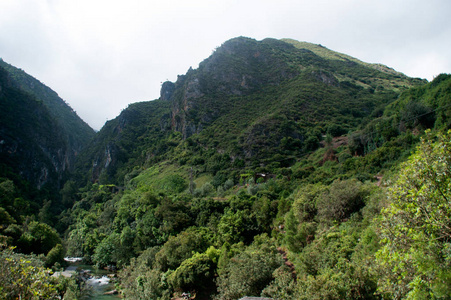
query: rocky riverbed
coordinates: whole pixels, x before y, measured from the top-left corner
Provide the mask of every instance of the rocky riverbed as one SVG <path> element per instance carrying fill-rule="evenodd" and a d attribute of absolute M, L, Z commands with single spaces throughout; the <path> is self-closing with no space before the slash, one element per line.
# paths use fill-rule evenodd
<path fill-rule="evenodd" d="M 120 297 L 115 289 L 114 282 L 115 274 L 109 271 L 95 268 L 95 266 L 83 264 L 81 258 L 64 258 L 71 264 L 63 271 L 59 272 L 55 272 L 54 276 L 63 276 L 68 277 L 77 276 L 86 283 L 88 288 L 85 297 L 82 299 L 91 300 L 107 300 L 120 299 Z"/>

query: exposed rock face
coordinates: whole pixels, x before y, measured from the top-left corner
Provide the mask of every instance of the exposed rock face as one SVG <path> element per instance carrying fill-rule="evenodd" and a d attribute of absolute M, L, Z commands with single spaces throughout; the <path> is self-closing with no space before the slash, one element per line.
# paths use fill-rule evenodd
<path fill-rule="evenodd" d="M 171 124 L 171 129 L 182 133 L 183 138 L 187 138 L 192 135 L 201 131 L 203 127 L 216 119 L 220 113 L 211 104 L 220 97 L 237 96 L 245 95 L 254 91 L 265 85 L 277 85 L 281 82 L 297 75 L 298 71 L 293 69 L 281 58 L 274 55 L 274 48 L 283 48 L 294 49 L 293 45 L 270 39 L 259 42 L 253 39 L 240 37 L 226 42 L 209 57 L 200 64 L 198 69 L 194 70 L 190 68 L 186 75 L 179 76 L 175 84 L 166 82 L 162 86 L 160 99 L 172 101 Z M 209 109 L 205 109 L 205 105 L 210 105 Z"/>
<path fill-rule="evenodd" d="M 329 72 L 321 71 L 321 70 L 313 73 L 317 80 L 322 82 L 328 85 L 334 86 L 338 86 L 338 80 Z"/>
<path fill-rule="evenodd" d="M 172 100 L 171 125 L 171 129 L 180 132 L 185 139 L 195 133 L 199 132 L 202 128 L 202 124 L 197 124 L 189 118 L 189 110 L 197 108 L 198 104 L 196 100 L 204 96 L 204 94 L 201 90 L 200 81 L 198 77 L 193 74 L 191 70 L 187 72 L 192 75 L 190 76 L 180 76 L 175 85 L 176 89 L 181 86 L 177 92 L 177 99 Z"/>
<path fill-rule="evenodd" d="M 117 165 L 118 160 L 120 157 L 120 150 L 118 146 L 111 140 L 106 146 L 103 152 L 99 153 L 99 154 L 95 159 L 92 164 L 92 176 L 91 181 L 96 182 L 99 178 L 103 171 L 108 173 L 106 174 L 111 174 L 115 172 Z"/>
<path fill-rule="evenodd" d="M 167 81 L 162 84 L 162 85 L 160 93 L 160 99 L 163 100 L 168 101 L 172 100 L 172 97 L 175 89 L 175 85 L 173 82 Z"/>

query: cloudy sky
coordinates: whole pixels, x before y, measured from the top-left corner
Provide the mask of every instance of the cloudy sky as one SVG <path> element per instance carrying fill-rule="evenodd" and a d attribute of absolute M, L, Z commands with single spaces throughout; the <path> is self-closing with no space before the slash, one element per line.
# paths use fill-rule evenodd
<path fill-rule="evenodd" d="M 385 64 L 409 76 L 430 79 L 441 73 L 451 73 L 451 0 L 445 0 L 212 0 L 75 0 L 0 0 L 0 57 L 7 62 L 22 69 L 56 91 L 89 124 L 96 130 L 100 129 L 106 120 L 114 118 L 130 103 L 158 98 L 161 85 L 166 80 L 176 81 L 177 75 L 185 74 L 189 67 L 195 68 L 219 46 L 228 39 L 239 36 L 246 36 L 260 40 L 267 37 L 278 38 L 288 38 L 320 44 L 330 49 L 350 55 L 367 62 Z"/>

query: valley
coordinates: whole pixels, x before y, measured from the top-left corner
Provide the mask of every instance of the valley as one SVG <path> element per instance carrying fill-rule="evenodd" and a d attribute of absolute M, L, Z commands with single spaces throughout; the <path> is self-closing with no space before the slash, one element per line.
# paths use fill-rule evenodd
<path fill-rule="evenodd" d="M 0 61 L 0 239 L 1 253 L 0 298 L 11 299 L 39 294 L 39 299 L 82 299 L 84 286 L 76 277 L 66 278 L 50 275 L 67 267 L 64 256 L 81 257 L 84 264 L 117 269 L 116 288 L 123 299 L 180 299 L 188 293 L 197 299 L 235 300 L 246 296 L 276 299 L 442 299 L 451 293 L 450 274 L 451 170 L 451 74 L 440 74 L 431 81 L 409 77 L 381 64 L 370 64 L 319 45 L 287 39 L 255 39 L 238 37 L 225 42 L 195 68 L 162 85 L 160 98 L 131 104 L 114 119 L 107 121 L 99 132 L 94 132 L 55 92 L 16 67 Z"/>

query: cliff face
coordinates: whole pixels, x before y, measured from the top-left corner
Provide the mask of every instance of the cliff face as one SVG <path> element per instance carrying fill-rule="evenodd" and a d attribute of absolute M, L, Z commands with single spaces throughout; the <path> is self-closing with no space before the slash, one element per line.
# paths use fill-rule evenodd
<path fill-rule="evenodd" d="M 66 172 L 74 170 L 76 156 L 83 148 L 89 139 L 94 135 L 94 131 L 76 115 L 74 111 L 50 89 L 35 79 L 21 71 L 0 60 L 0 163 L 3 168 L 10 170 L 40 189 L 45 186 L 54 187 L 60 187 Z"/>

